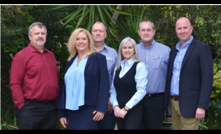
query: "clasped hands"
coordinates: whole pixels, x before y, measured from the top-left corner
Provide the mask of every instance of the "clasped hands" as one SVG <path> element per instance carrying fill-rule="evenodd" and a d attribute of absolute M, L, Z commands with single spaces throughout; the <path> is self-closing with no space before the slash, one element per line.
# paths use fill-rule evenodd
<path fill-rule="evenodd" d="M 124 118 L 127 113 L 126 109 L 125 111 L 124 108 L 120 109 L 120 108 L 117 104 L 114 108 L 114 112 L 115 116 L 119 118 L 123 118 L 124 120 Z"/>

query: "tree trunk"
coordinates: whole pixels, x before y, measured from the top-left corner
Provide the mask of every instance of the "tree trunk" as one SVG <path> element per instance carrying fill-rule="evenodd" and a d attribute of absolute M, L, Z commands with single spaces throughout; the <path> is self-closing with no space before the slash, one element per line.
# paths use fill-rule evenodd
<path fill-rule="evenodd" d="M 114 21 L 111 22 L 112 27 L 113 26 L 117 23 L 114 23 L 117 21 L 119 14 L 119 13 L 115 11 L 116 12 L 114 12 L 112 17 Z M 122 9 L 124 5 L 118 5 L 117 8 L 118 10 L 122 10 Z"/>

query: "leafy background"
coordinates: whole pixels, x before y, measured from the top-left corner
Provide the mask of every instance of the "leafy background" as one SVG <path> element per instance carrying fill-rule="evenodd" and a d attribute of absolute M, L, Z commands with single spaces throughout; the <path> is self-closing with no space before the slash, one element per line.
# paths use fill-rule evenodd
<path fill-rule="evenodd" d="M 106 25 L 107 35 L 106 44 L 118 50 L 118 46 L 122 39 L 128 36 L 132 37 L 137 43 L 141 42 L 137 32 L 140 21 L 144 18 L 149 18 L 155 23 L 156 31 L 155 40 L 173 48 L 178 41 L 175 31 L 175 24 L 177 19 L 184 16 L 189 18 L 194 28 L 193 33 L 194 38 L 198 40 L 209 44 L 212 50 L 214 62 L 214 76 L 213 89 L 211 97 L 210 108 L 206 113 L 206 118 L 200 122 L 200 130 L 208 129 L 217 130 L 217 129 L 221 130 L 221 59 L 221 5 L 60 5 L 1 5 L 1 129 L 6 130 L 14 130 L 18 128 L 18 122 L 14 114 L 14 105 L 11 96 L 11 91 L 9 87 L 9 81 L 11 62 L 14 55 L 29 44 L 28 31 L 29 26 L 34 22 L 38 21 L 42 22 L 46 25 L 48 33 L 47 37 L 46 48 L 54 52 L 58 64 L 60 81 L 62 80 L 64 73 L 64 69 L 69 55 L 66 46 L 68 39 L 73 30 L 79 27 L 85 28 L 91 31 L 91 28 L 94 22 L 101 21 Z M 63 130 L 58 120 L 57 129 L 59 130 Z M 164 120 L 170 122 L 169 118 Z"/>

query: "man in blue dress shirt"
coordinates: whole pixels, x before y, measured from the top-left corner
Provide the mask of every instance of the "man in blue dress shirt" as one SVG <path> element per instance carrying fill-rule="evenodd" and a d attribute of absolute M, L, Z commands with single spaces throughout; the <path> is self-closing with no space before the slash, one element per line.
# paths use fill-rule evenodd
<path fill-rule="evenodd" d="M 139 60 L 145 63 L 146 66 L 148 71 L 147 79 L 148 81 L 146 89 L 147 94 L 146 95 L 143 102 L 144 108 L 144 116 L 143 121 L 145 128 L 145 129 L 149 129 L 160 130 L 161 129 L 164 118 L 164 96 L 166 79 L 167 71 L 167 67 L 169 58 L 170 50 L 171 50 L 169 47 L 157 42 L 153 39 L 155 34 L 155 31 L 154 24 L 151 20 L 147 19 L 145 19 L 141 21 L 139 26 L 138 33 L 141 39 L 141 42 L 137 45 Z"/>
<path fill-rule="evenodd" d="M 171 51 L 169 60 L 168 65 L 168 71 L 166 84 L 165 95 L 165 109 L 170 105 L 173 129 L 178 130 L 198 130 L 200 121 L 202 119 L 205 117 L 205 112 L 209 107 L 210 97 L 212 89 L 213 79 L 213 63 L 211 50 L 209 46 L 205 43 L 195 40 L 192 34 L 193 27 L 191 24 L 189 18 L 182 17 L 177 20 L 175 29 L 178 37 L 180 41 L 176 45 Z"/>
<path fill-rule="evenodd" d="M 100 53 L 106 56 L 107 63 L 107 67 L 109 75 L 110 84 L 109 87 L 111 87 L 112 80 L 113 76 L 114 69 L 116 65 L 117 61 L 117 54 L 116 50 L 108 46 L 104 43 L 107 36 L 105 25 L 101 22 L 96 22 L 93 26 L 91 31 L 92 37 L 94 41 L 94 49 L 95 51 Z M 111 103 L 110 102 L 110 97 L 107 106 L 107 113 L 105 114 L 104 119 L 99 122 L 98 130 L 114 130 L 114 125 L 115 118 Z"/>

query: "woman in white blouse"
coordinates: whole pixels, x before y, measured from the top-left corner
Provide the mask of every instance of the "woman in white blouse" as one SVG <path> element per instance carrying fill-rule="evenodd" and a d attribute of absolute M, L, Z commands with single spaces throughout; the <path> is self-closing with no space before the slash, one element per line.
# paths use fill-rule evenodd
<path fill-rule="evenodd" d="M 112 105 L 114 109 L 114 113 L 117 118 L 116 118 L 118 130 L 127 129 L 125 130 L 132 129 L 134 130 L 141 129 L 143 111 L 142 100 L 146 93 L 146 90 L 145 90 L 147 82 L 148 82 L 147 77 L 148 72 L 144 63 L 139 61 L 137 52 L 136 43 L 132 38 L 128 37 L 124 38 L 126 39 L 123 39 L 119 47 L 118 54 L 118 61 L 114 72 L 112 86 L 111 85 L 110 96 L 110 100 Z"/>

